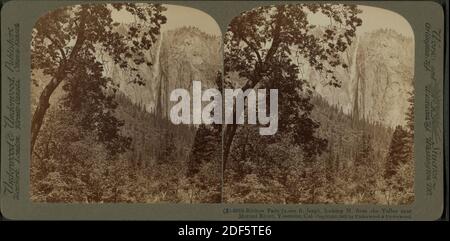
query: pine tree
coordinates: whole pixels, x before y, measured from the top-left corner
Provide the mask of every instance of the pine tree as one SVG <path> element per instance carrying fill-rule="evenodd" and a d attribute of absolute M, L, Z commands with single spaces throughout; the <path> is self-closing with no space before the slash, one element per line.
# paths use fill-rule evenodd
<path fill-rule="evenodd" d="M 167 129 L 165 130 L 164 141 L 164 145 L 162 148 L 162 157 L 165 162 L 172 162 L 174 159 L 176 152 L 177 147 L 176 149 L 174 134 Z"/>
<path fill-rule="evenodd" d="M 414 104 L 415 92 L 413 91 L 409 93 L 411 95 L 410 96 L 408 100 L 409 104 L 408 110 L 406 114 L 406 119 L 408 135 L 408 144 L 409 142 L 408 148 L 412 158 L 414 146 L 414 117 L 415 119 Z"/>
<path fill-rule="evenodd" d="M 365 166 L 369 164 L 372 160 L 374 150 L 373 149 L 370 135 L 366 133 L 363 133 L 361 140 L 361 141 L 357 150 L 358 151 L 356 157 L 355 162 L 355 166 Z"/>
<path fill-rule="evenodd" d="M 414 92 L 411 92 L 408 101 L 410 105 L 406 114 L 406 124 L 404 143 L 404 157 L 396 168 L 396 174 L 389 182 L 392 190 L 394 190 L 393 201 L 399 204 L 411 204 L 414 200 L 414 161 L 413 157 L 414 151 Z"/>
<path fill-rule="evenodd" d="M 394 132 L 390 146 L 387 160 L 386 165 L 385 174 L 385 178 L 388 179 L 397 173 L 398 166 L 401 164 L 412 164 L 413 155 L 414 147 L 414 92 L 411 92 L 408 101 L 410 105 L 406 114 L 406 128 L 401 126 L 397 126 Z"/>
<path fill-rule="evenodd" d="M 209 125 L 201 124 L 196 131 L 193 145 L 189 156 L 188 171 L 188 176 L 192 176 L 198 173 L 199 169 L 201 165 L 207 162 L 217 161 L 221 161 L 222 153 L 221 139 L 222 125 L 218 124 L 211 124 Z M 223 75 L 221 71 L 217 71 L 215 80 L 214 85 L 222 94 L 224 87 L 230 87 L 226 81 L 223 82 Z M 213 109 L 210 114 L 212 116 L 215 114 Z"/>
<path fill-rule="evenodd" d="M 410 152 L 410 148 L 408 146 L 409 132 L 401 126 L 397 126 L 394 131 L 393 135 L 389 149 L 388 157 L 386 161 L 385 172 L 384 178 L 389 179 L 397 173 L 397 169 L 400 164 L 408 162 L 411 156 Z"/>
<path fill-rule="evenodd" d="M 374 156 L 375 156 L 372 138 L 372 135 L 367 133 L 367 130 L 365 130 L 362 135 L 357 146 L 355 158 L 354 163 L 354 168 L 353 181 L 357 184 L 356 193 L 358 198 L 358 202 L 369 203 L 374 202 L 375 196 L 376 175 L 377 169 L 375 163 Z"/>
<path fill-rule="evenodd" d="M 220 161 L 221 153 L 221 134 L 219 130 L 211 125 L 207 125 L 201 124 L 197 130 L 195 137 L 193 146 L 189 157 L 188 170 L 188 176 L 192 176 L 196 174 L 199 170 L 202 164 L 209 162 L 216 161 Z"/>

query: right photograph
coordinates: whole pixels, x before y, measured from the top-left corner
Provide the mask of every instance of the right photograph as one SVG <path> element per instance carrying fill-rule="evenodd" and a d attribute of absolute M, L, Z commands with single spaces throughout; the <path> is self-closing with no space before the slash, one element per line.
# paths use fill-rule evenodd
<path fill-rule="evenodd" d="M 414 184 L 415 169 L 414 157 L 414 33 L 408 22 L 400 14 L 380 8 L 358 5 L 334 4 L 288 4 L 258 7 L 242 13 L 230 22 L 224 40 L 224 87 L 244 90 L 253 89 L 278 89 L 278 129 L 274 135 L 260 135 L 258 125 L 246 124 L 242 125 L 224 124 L 222 143 L 223 155 L 223 203 L 298 204 L 359 204 L 404 205 L 411 204 L 415 201 Z"/>

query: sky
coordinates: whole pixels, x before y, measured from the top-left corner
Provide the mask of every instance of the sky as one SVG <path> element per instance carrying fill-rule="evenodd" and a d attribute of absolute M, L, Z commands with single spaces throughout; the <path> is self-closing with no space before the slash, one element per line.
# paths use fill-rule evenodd
<path fill-rule="evenodd" d="M 214 19 L 205 12 L 192 8 L 174 5 L 167 5 L 163 5 L 168 9 L 163 13 L 167 18 L 167 23 L 163 25 L 161 31 L 165 31 L 177 28 L 183 26 L 194 26 L 206 33 L 220 36 L 221 34 L 220 28 Z M 394 12 L 380 8 L 361 5 L 357 6 L 364 12 L 358 16 L 363 20 L 363 24 L 357 30 L 357 35 L 383 28 L 393 29 L 406 37 L 413 37 L 413 32 L 411 27 L 407 20 L 400 15 Z M 114 10 L 112 14 L 114 20 L 121 22 L 133 22 L 135 17 L 123 10 L 118 12 Z M 327 24 L 329 19 L 320 14 L 310 14 L 309 16 L 311 23 L 321 25 L 320 23 Z"/>
<path fill-rule="evenodd" d="M 169 5 L 163 4 L 168 9 L 163 13 L 167 18 L 167 23 L 162 26 L 161 31 L 163 32 L 184 26 L 193 26 L 198 28 L 204 32 L 210 34 L 221 36 L 221 32 L 219 27 L 215 20 L 210 16 L 202 11 L 192 8 L 181 6 L 173 5 Z M 122 22 L 134 22 L 134 17 L 126 11 L 123 10 L 119 11 L 112 11 L 112 17 L 115 21 Z"/>
<path fill-rule="evenodd" d="M 365 6 L 359 6 L 362 11 L 361 17 L 363 21 L 363 25 L 360 27 L 359 31 L 363 32 L 367 32 L 375 30 L 381 28 L 388 28 L 392 29 L 405 36 L 413 38 L 414 36 L 413 31 L 411 26 L 406 19 L 399 14 L 395 12 L 387 10 L 381 8 Z"/>
<path fill-rule="evenodd" d="M 396 31 L 404 36 L 413 38 L 413 31 L 410 25 L 407 20 L 400 15 L 398 13 L 380 8 L 361 5 L 357 7 L 363 11 L 359 16 L 363 20 L 362 26 L 357 28 L 357 35 L 360 35 L 364 33 L 373 31 L 382 28 L 388 28 Z M 309 18 L 312 23 L 319 25 L 322 23 L 328 24 L 329 20 L 320 14 L 310 14 Z"/>

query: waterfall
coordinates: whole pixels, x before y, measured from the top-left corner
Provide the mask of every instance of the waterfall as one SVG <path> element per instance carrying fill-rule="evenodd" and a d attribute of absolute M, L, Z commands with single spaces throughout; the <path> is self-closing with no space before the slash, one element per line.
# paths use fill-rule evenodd
<path fill-rule="evenodd" d="M 164 98 L 164 93 L 163 80 L 161 74 L 161 63 L 160 56 L 163 39 L 163 35 L 161 32 L 160 38 L 158 42 L 158 46 L 156 50 L 156 54 L 154 59 L 153 70 L 153 76 L 156 83 L 156 99 L 155 97 L 156 104 L 155 102 L 156 108 L 155 113 L 159 114 L 163 114 L 163 107 L 162 98 Z"/>
<path fill-rule="evenodd" d="M 352 79 L 352 84 L 357 78 L 357 66 L 356 62 L 357 60 L 357 56 L 359 45 L 359 37 L 357 37 L 355 42 L 354 43 L 356 47 L 353 54 L 352 59 L 352 63 L 350 73 L 350 75 Z"/>
<path fill-rule="evenodd" d="M 353 103 L 352 113 L 351 113 L 354 118 L 357 119 L 360 117 L 358 102 L 359 102 L 359 75 L 357 59 L 359 47 L 359 37 L 357 37 L 355 43 L 354 43 L 356 47 L 355 48 L 352 58 L 352 63 L 350 73 L 352 86 L 354 86 Z"/>
<path fill-rule="evenodd" d="M 154 58 L 153 69 L 154 77 L 157 78 L 160 76 L 160 53 L 163 40 L 163 35 L 161 32 L 160 37 L 158 43 L 158 45 L 156 49 L 156 53 Z"/>

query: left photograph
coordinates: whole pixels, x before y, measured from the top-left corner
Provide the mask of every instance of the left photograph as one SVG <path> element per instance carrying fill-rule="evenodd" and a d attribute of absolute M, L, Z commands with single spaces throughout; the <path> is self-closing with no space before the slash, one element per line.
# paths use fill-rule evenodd
<path fill-rule="evenodd" d="M 56 9 L 39 18 L 32 31 L 31 52 L 31 142 L 30 199 L 35 202 L 70 203 L 217 203 L 221 201 L 221 149 L 207 148 L 212 143 L 221 143 L 221 129 L 219 125 L 191 124 L 176 125 L 170 119 L 170 111 L 175 102 L 171 101 L 171 92 L 176 89 L 184 89 L 192 93 L 194 81 L 200 81 L 202 88 L 220 88 L 222 65 L 222 35 L 219 27 L 213 18 L 199 10 L 182 6 L 158 4 L 119 3 L 74 5 Z"/>

